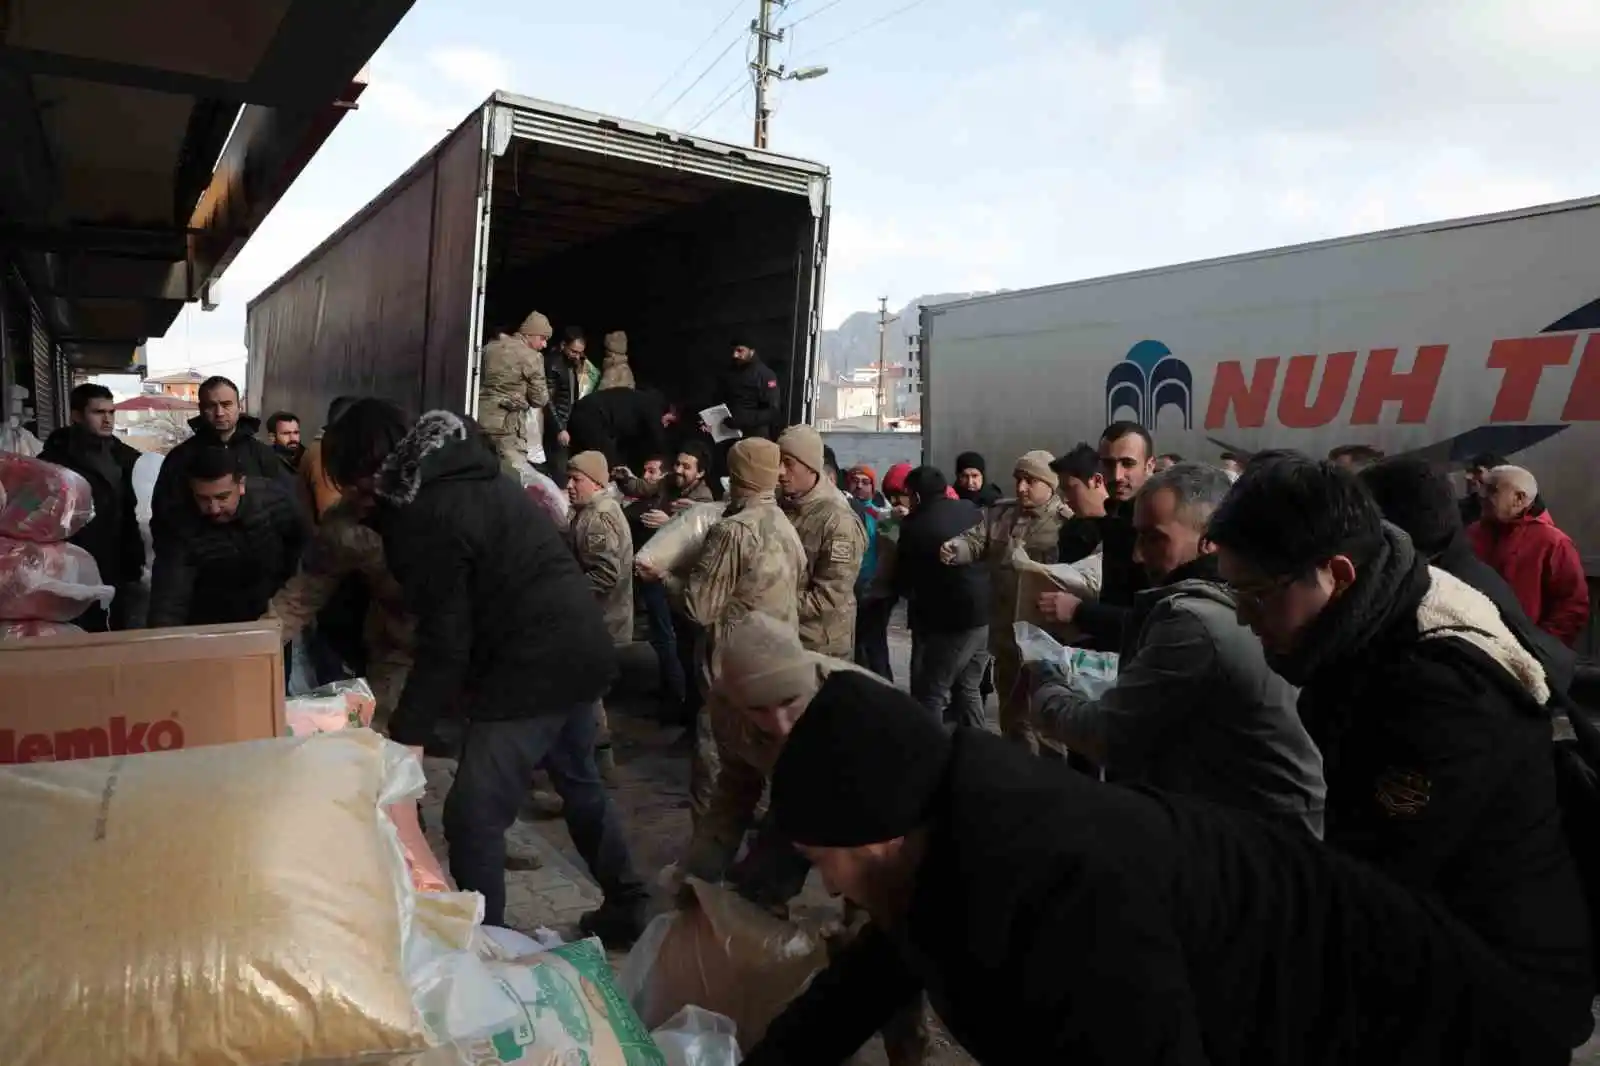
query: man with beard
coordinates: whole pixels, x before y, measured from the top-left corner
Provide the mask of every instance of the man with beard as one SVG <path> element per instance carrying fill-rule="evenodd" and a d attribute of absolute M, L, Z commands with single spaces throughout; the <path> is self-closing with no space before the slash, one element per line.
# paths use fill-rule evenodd
<path fill-rule="evenodd" d="M 1134 506 L 1135 556 L 1154 586 L 1137 594 L 1114 684 L 1097 698 L 1086 697 L 1053 668 L 1034 669 L 1033 712 L 1041 732 L 1105 768 L 1108 777 L 1201 797 L 1272 818 L 1321 836 L 1324 788 L 1321 758 L 1297 715 L 1295 690 L 1267 665 L 1260 642 L 1237 619 L 1233 592 L 1221 582 L 1213 549 L 1205 537 L 1206 524 L 1233 485 L 1223 470 L 1196 463 L 1180 463 L 1152 476 L 1141 489 Z"/>
<path fill-rule="evenodd" d="M 1097 601 L 1085 601 L 1069 592 L 1051 592 L 1041 595 L 1037 608 L 1047 619 L 1072 624 L 1089 635 L 1088 645 L 1099 650 L 1115 651 L 1122 646 L 1135 594 L 1146 587 L 1143 572 L 1134 559 L 1133 500 L 1152 472 L 1154 463 L 1153 440 L 1147 429 L 1134 422 L 1116 422 L 1106 428 L 1099 443 L 1102 472 L 1113 499 L 1101 524 L 1102 583 Z"/>
<path fill-rule="evenodd" d="M 1550 1034 L 1576 1047 L 1592 1030 L 1588 916 L 1564 834 L 1556 787 L 1546 675 L 1535 657 L 1517 641 L 1490 600 L 1449 573 L 1431 567 L 1405 534 L 1385 521 L 1353 471 L 1339 464 L 1286 455 L 1250 466 L 1212 517 L 1207 534 L 1218 550 L 1221 576 L 1233 588 L 1239 616 L 1260 637 L 1273 670 L 1300 688 L 1299 715 L 1324 755 L 1327 779 L 1326 840 L 1419 892 L 1432 893 L 1538 993 Z"/>
<path fill-rule="evenodd" d="M 302 443 L 301 427 L 299 417 L 290 412 L 278 411 L 269 417 L 266 424 L 269 443 L 291 473 L 298 473 L 299 467 L 306 450 Z"/>
<path fill-rule="evenodd" d="M 158 552 L 166 535 L 186 522 L 193 508 L 189 490 L 189 466 L 203 449 L 221 446 L 234 454 L 240 477 L 279 482 L 298 506 L 296 479 L 272 447 L 255 436 L 261 428 L 260 420 L 243 412 L 237 386 L 227 378 L 214 376 L 201 383 L 198 392 L 200 414 L 188 422 L 195 435 L 172 449 L 163 462 L 152 496 L 151 537 Z"/>

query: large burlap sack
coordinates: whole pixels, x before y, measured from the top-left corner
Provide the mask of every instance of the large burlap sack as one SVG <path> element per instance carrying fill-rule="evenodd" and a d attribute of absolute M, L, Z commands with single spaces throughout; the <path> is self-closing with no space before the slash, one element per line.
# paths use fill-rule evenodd
<path fill-rule="evenodd" d="M 78 617 L 94 603 L 108 608 L 116 589 L 102 583 L 97 563 L 85 549 L 71 543 L 40 543 L 0 536 L 0 620 L 22 620 L 66 622 Z"/>
<path fill-rule="evenodd" d="M 313 1062 L 379 1063 L 433 1044 L 414 1001 L 404 960 L 413 894 L 382 805 L 420 787 L 421 768 L 401 749 L 366 729 L 347 732 L 82 761 L 29 764 L 0 771 L 0 855 L 0 1043 L 7 1066 L 275 1066 Z"/>
<path fill-rule="evenodd" d="M 651 1035 L 618 988 L 599 940 L 588 939 L 510 961 L 488 961 L 486 966 L 499 980 L 501 995 L 511 1002 L 517 1017 L 515 1023 L 484 1039 L 461 1042 L 406 1061 L 408 1066 L 667 1066 Z"/>
<path fill-rule="evenodd" d="M 32 457 L 0 453 L 0 484 L 4 489 L 5 505 L 0 510 L 0 536 L 42 542 L 63 541 L 80 531 L 94 517 L 92 490 L 85 478 L 73 471 Z"/>
<path fill-rule="evenodd" d="M 620 984 L 645 1024 L 654 1029 L 665 1024 L 685 1006 L 698 1006 L 733 1021 L 740 1045 L 746 1052 L 763 1036 L 768 1026 L 828 963 L 826 946 L 820 939 L 740 897 L 731 890 L 689 877 L 696 904 L 655 918 L 628 956 L 620 972 Z"/>
<path fill-rule="evenodd" d="M 636 563 L 642 563 L 662 575 L 688 569 L 693 565 L 710 530 L 723 516 L 727 505 L 723 502 L 694 503 L 675 514 L 667 521 L 635 555 Z"/>

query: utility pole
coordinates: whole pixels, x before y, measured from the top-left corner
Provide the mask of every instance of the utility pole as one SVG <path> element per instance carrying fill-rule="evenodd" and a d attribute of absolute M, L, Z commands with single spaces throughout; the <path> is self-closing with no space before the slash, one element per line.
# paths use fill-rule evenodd
<path fill-rule="evenodd" d="M 781 4 L 784 0 L 758 0 L 759 8 L 758 19 L 752 24 L 751 31 L 757 37 L 757 56 L 752 66 L 755 88 L 754 147 L 764 150 L 768 145 L 769 122 L 771 113 L 769 98 L 772 76 L 782 73 L 770 67 L 770 45 L 775 40 L 781 41 L 783 35 L 781 30 L 775 32 L 771 27 L 771 14 L 774 3 Z"/>
<path fill-rule="evenodd" d="M 887 311 L 887 296 L 880 297 L 880 307 L 878 319 L 878 333 L 879 337 L 877 369 L 877 381 L 876 428 L 880 433 L 884 430 L 888 391 L 886 387 L 886 373 L 885 358 L 887 325 L 898 320 L 899 316 L 890 316 Z"/>
<path fill-rule="evenodd" d="M 770 65 L 771 43 L 784 41 L 785 31 L 772 25 L 773 8 L 783 9 L 789 0 L 758 0 L 760 14 L 750 25 L 750 33 L 756 37 L 756 59 L 750 64 L 755 88 L 754 146 L 759 149 L 768 148 L 770 119 L 773 109 L 771 97 L 774 83 L 780 81 L 803 81 L 815 79 L 828 73 L 827 66 L 811 66 L 789 71 L 782 65 L 775 67 Z"/>

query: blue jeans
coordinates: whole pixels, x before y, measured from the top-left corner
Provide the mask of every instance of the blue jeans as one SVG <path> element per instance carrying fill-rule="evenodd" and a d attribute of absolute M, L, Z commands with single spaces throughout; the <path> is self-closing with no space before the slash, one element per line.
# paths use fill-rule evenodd
<path fill-rule="evenodd" d="M 683 666 L 679 656 L 672 614 L 665 588 L 660 582 L 638 582 L 635 588 L 646 612 L 650 642 L 658 662 L 660 693 L 663 699 L 674 705 L 683 705 L 686 693 L 686 681 Z"/>
<path fill-rule="evenodd" d="M 455 779 L 444 806 L 443 821 L 451 872 L 461 890 L 481 892 L 485 900 L 485 925 L 503 925 L 505 905 L 505 832 L 514 822 L 537 769 L 545 769 L 563 802 L 563 816 L 577 851 L 608 900 L 623 903 L 644 899 L 648 891 L 634 867 L 618 815 L 609 798 L 594 760 L 597 726 L 596 705 L 588 702 L 563 712 L 522 719 L 467 722 Z"/>

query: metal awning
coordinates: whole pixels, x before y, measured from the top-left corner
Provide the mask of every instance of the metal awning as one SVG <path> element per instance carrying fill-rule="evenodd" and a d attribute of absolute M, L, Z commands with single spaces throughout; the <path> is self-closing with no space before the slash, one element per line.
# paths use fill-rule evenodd
<path fill-rule="evenodd" d="M 139 345 L 169 329 L 185 302 L 201 299 L 206 285 L 225 268 L 361 94 L 363 65 L 411 6 L 413 0 L 200 0 L 0 0 L 0 128 L 8 131 L 0 162 L 0 250 L 20 266 L 53 332 L 74 367 L 88 371 L 126 369 Z"/>

